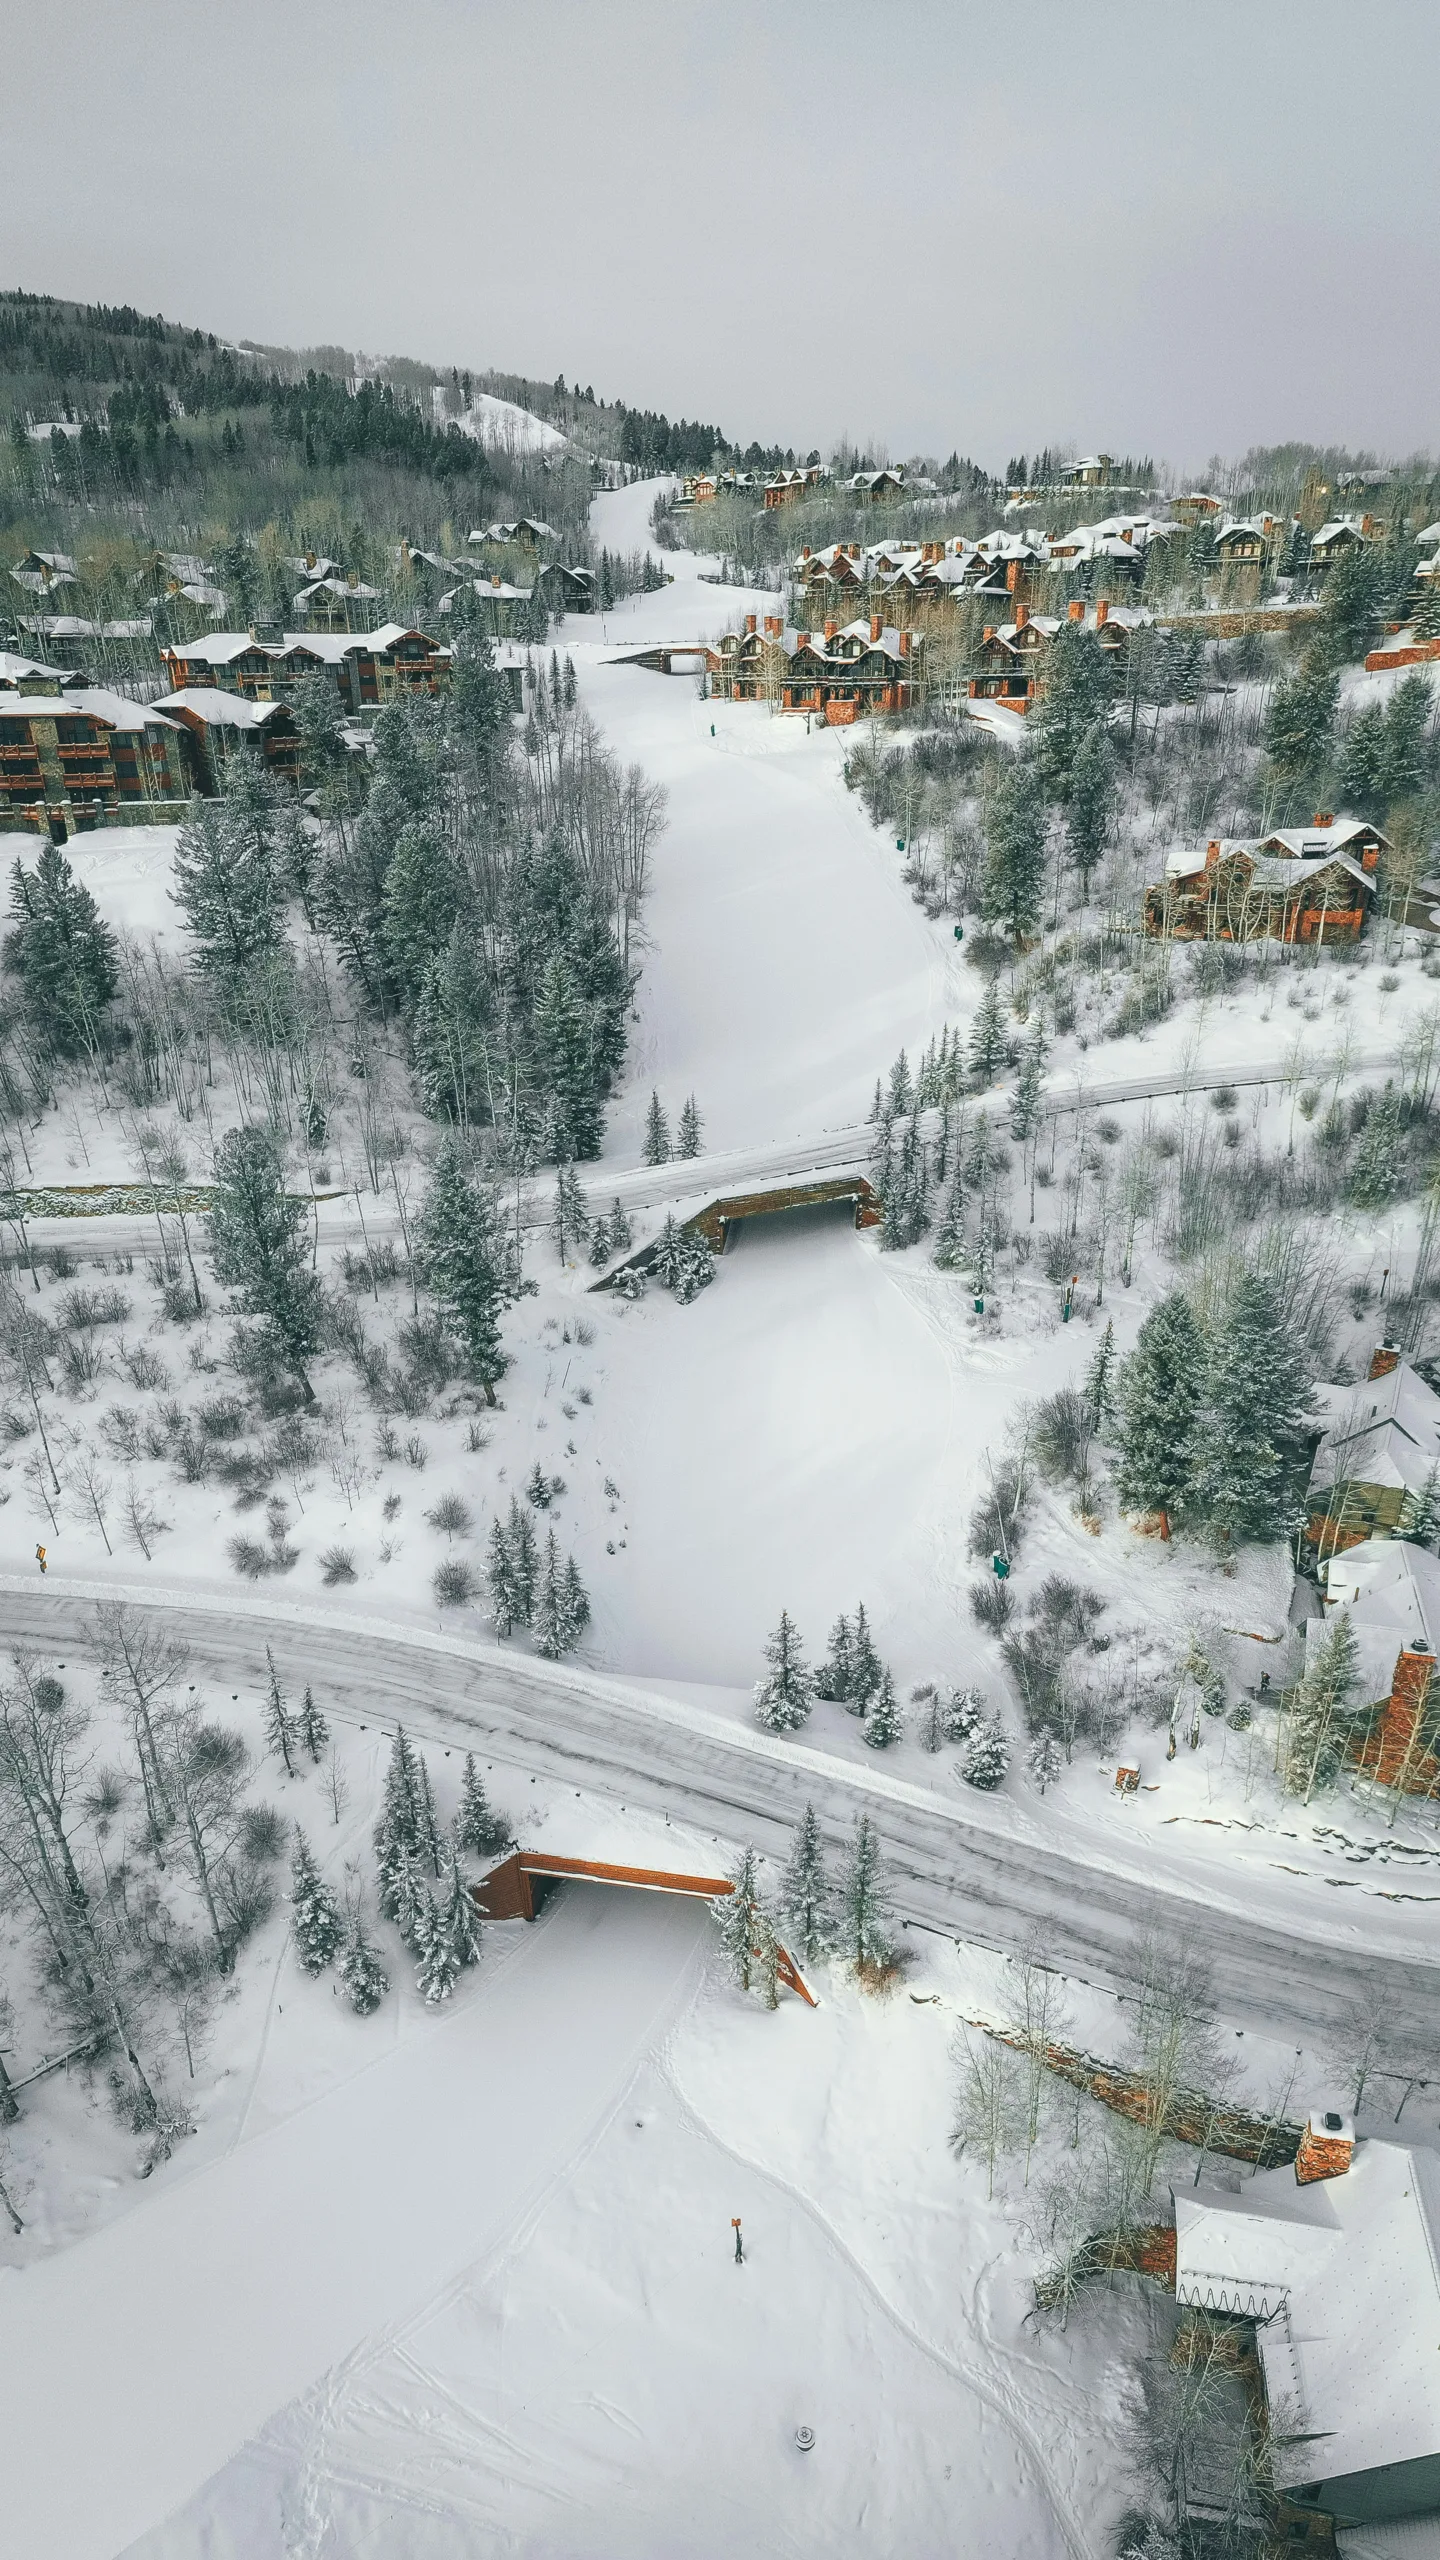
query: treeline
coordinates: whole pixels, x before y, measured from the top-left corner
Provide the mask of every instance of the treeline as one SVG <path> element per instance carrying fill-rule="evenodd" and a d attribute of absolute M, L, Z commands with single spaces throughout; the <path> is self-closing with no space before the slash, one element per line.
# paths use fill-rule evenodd
<path fill-rule="evenodd" d="M 671 421 L 662 413 L 629 409 L 621 405 L 620 461 L 648 476 L 669 472 L 701 471 L 718 455 L 728 456 L 732 449 L 718 427 L 685 420 Z"/>

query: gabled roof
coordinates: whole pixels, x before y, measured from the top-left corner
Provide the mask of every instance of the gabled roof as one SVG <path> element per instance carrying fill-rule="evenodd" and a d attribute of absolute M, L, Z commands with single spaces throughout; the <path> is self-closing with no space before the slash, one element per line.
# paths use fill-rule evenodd
<path fill-rule="evenodd" d="M 1310 1483 L 1312 1492 L 1330 1490 L 1337 1482 L 1358 1481 L 1420 1491 L 1432 1467 L 1440 1466 L 1440 1399 L 1404 1358 L 1386 1374 L 1353 1387 L 1323 1387 L 1317 1391 L 1326 1413 L 1326 1426 L 1315 1456 Z"/>
<path fill-rule="evenodd" d="M 194 640 L 169 645 L 160 652 L 167 659 L 223 667 L 250 653 L 274 661 L 296 654 L 309 654 L 335 665 L 352 653 L 385 654 L 401 639 L 421 638 L 443 658 L 453 653 L 417 627 L 388 622 L 368 632 L 285 631 L 278 640 L 258 640 L 250 633 L 209 633 Z"/>
<path fill-rule="evenodd" d="M 288 706 L 280 702 L 257 702 L 214 686 L 183 689 L 163 698 L 151 707 L 153 715 L 189 715 L 208 726 L 247 730 L 262 728 L 278 717 L 293 717 Z"/>
<path fill-rule="evenodd" d="M 1336 2479 L 1440 2454 L 1440 2164 L 1432 2154 L 1388 2142 L 1364 2141 L 1344 2174 L 1300 2187 L 1290 2167 L 1254 2174 L 1234 2192 L 1216 2185 L 1176 2189 L 1177 2300 L 1219 2309 L 1253 2295 L 1259 2318 L 1257 2342 L 1265 2376 L 1277 2486 Z"/>
<path fill-rule="evenodd" d="M 28 678 L 39 676 L 53 677 L 60 686 L 73 686 L 76 680 L 72 672 L 0 648 L 0 689 L 9 689 L 15 687 Z"/>
<path fill-rule="evenodd" d="M 1266 853 L 1282 854 L 1309 861 L 1340 853 L 1358 838 L 1374 839 L 1388 851 L 1389 840 L 1379 830 L 1363 820 L 1342 814 L 1306 827 L 1278 829 L 1259 840 L 1259 849 Z"/>
<path fill-rule="evenodd" d="M 59 696 L 0 693 L 0 719 L 17 721 L 32 718 L 67 718 L 85 714 L 113 729 L 134 734 L 158 724 L 174 726 L 164 718 L 169 704 L 160 704 L 148 709 L 105 688 L 82 686 Z"/>
<path fill-rule="evenodd" d="M 377 600 L 379 590 L 358 581 L 352 584 L 345 577 L 317 577 L 293 599 L 297 608 L 308 606 L 317 598 L 327 595 L 344 600 Z"/>
<path fill-rule="evenodd" d="M 1311 538 L 1311 550 L 1331 545 L 1338 537 L 1345 536 L 1360 542 L 1369 542 L 1374 538 L 1364 532 L 1359 519 L 1351 515 L 1328 521 L 1319 528 Z"/>

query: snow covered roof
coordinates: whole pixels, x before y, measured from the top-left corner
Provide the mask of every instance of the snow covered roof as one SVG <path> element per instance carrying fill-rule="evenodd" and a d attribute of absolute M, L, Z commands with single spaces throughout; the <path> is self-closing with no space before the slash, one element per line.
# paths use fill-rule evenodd
<path fill-rule="evenodd" d="M 1390 1696 L 1401 1649 L 1434 1652 L 1440 1644 L 1440 1562 L 1416 1542 L 1390 1537 L 1372 1537 L 1337 1552 L 1324 1568 L 1326 1611 L 1347 1610 L 1356 1642 L 1361 1698 L 1366 1705 Z M 1331 1619 L 1310 1619 L 1306 1632 L 1307 1652 L 1320 1644 Z"/>
<path fill-rule="evenodd" d="M 464 588 L 481 599 L 493 602 L 529 602 L 533 594 L 533 588 L 520 588 L 497 579 L 463 581 Z M 438 610 L 443 613 L 453 612 L 455 598 L 462 590 L 460 586 L 441 595 L 438 601 Z"/>
<path fill-rule="evenodd" d="M 111 728 L 134 734 L 165 720 L 166 704 L 146 708 L 103 687 L 71 689 L 62 696 L 0 693 L 0 720 L 20 720 L 90 715 Z"/>
<path fill-rule="evenodd" d="M 1312 537 L 1311 546 L 1312 550 L 1328 547 L 1340 536 L 1349 536 L 1358 541 L 1369 541 L 1373 538 L 1365 533 L 1359 518 L 1348 515 L 1325 522 Z"/>
<path fill-rule="evenodd" d="M 1417 547 L 1431 547 L 1440 544 L 1440 519 L 1419 531 L 1414 538 Z"/>
<path fill-rule="evenodd" d="M 380 591 L 357 580 L 353 583 L 344 577 L 317 577 L 293 599 L 297 609 L 311 604 L 316 598 L 327 595 L 346 600 L 376 600 Z"/>
<path fill-rule="evenodd" d="M 274 718 L 287 712 L 287 706 L 278 702 L 256 702 L 213 686 L 182 689 L 157 701 L 151 708 L 157 714 L 190 713 L 208 725 L 245 730 L 261 728 Z"/>
<path fill-rule="evenodd" d="M 1226 862 L 1238 856 L 1248 856 L 1252 866 L 1251 879 L 1260 886 L 1285 891 L 1312 883 L 1323 868 L 1334 867 L 1348 874 L 1366 894 L 1374 894 L 1375 879 L 1346 854 L 1333 852 L 1321 860 L 1268 852 L 1268 845 L 1284 840 L 1278 835 L 1263 841 L 1227 838 L 1214 840 L 1216 862 Z M 1166 876 L 1172 879 L 1189 878 L 1205 870 L 1209 856 L 1206 849 L 1174 847 L 1166 858 Z"/>
<path fill-rule="evenodd" d="M 1234 2192 L 1210 2185 L 1176 2192 L 1178 2302 L 1217 2308 L 1246 2307 L 1257 2319 L 1278 2487 L 1330 2480 L 1440 2454 L 1440 2160 L 1397 2144 L 1368 2140 L 1358 2145 L 1346 2173 L 1300 2187 L 1290 2167 L 1257 2173 Z"/>
<path fill-rule="evenodd" d="M 368 632 L 285 631 L 278 640 L 258 641 L 252 633 L 213 633 L 171 646 L 161 653 L 176 660 L 226 667 L 250 652 L 273 660 L 305 653 L 336 665 L 351 653 L 364 652 L 379 655 L 392 650 L 398 640 L 413 637 L 423 639 L 443 658 L 452 654 L 448 647 L 431 641 L 418 627 L 387 622 Z"/>
<path fill-rule="evenodd" d="M 61 615 L 22 617 L 19 627 L 40 637 L 55 639 L 131 640 L 151 637 L 153 628 L 150 616 L 110 621 L 96 621 L 79 617 Z"/>
<path fill-rule="evenodd" d="M 1376 841 L 1388 850 L 1388 839 L 1367 821 L 1342 814 L 1297 828 L 1277 829 L 1258 841 L 1263 852 L 1280 852 L 1311 862 L 1341 852 L 1357 838 Z"/>
<path fill-rule="evenodd" d="M 68 571 L 49 572 L 17 568 L 10 571 L 11 578 L 26 591 L 37 594 L 48 592 L 58 586 L 75 582 L 73 573 Z"/>
<path fill-rule="evenodd" d="M 1339 1481 L 1350 1480 L 1420 1490 L 1431 1468 L 1440 1465 L 1440 1399 L 1404 1358 L 1385 1374 L 1355 1387 L 1324 1387 L 1317 1391 L 1327 1412 L 1326 1428 L 1314 1458 L 1311 1489 L 1327 1489 Z"/>
<path fill-rule="evenodd" d="M 32 677 L 53 677 L 60 686 L 73 683 L 70 672 L 0 648 L 0 689 L 9 689 Z"/>

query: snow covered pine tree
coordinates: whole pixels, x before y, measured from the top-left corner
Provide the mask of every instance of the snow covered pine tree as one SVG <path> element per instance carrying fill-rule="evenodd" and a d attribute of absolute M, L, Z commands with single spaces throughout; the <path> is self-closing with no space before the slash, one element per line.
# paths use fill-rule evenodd
<path fill-rule="evenodd" d="M 322 1879 L 302 1830 L 296 1825 L 291 1863 L 291 1934 L 302 1969 L 313 1978 L 323 1972 L 333 1960 L 341 1943 L 342 1925 L 336 1898 Z"/>
<path fill-rule="evenodd" d="M 779 1897 L 780 1909 L 801 1962 L 809 1963 L 833 1946 L 835 1922 L 833 1889 L 825 1867 L 818 1822 L 813 1804 L 806 1803 L 782 1878 Z"/>
<path fill-rule="evenodd" d="M 765 1658 L 770 1667 L 766 1676 L 754 1687 L 755 1721 L 771 1732 L 788 1732 L 798 1729 L 810 1715 L 815 1681 L 802 1656 L 800 1638 L 784 1610 L 779 1625 L 764 1647 Z"/>

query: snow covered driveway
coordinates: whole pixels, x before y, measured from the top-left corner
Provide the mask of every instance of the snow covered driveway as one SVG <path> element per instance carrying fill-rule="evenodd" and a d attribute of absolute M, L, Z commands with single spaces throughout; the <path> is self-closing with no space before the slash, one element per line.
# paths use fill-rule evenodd
<path fill-rule="evenodd" d="M 191 2496 L 276 2411 L 359 2345 L 412 2314 L 460 2269 L 490 2251 L 541 2200 L 610 2110 L 694 1979 L 707 1926 L 706 1912 L 678 1903 L 579 1886 L 553 1906 L 494 1985 L 467 1986 L 424 2036 L 189 2180 L 177 2159 L 137 2211 L 62 2254 L 0 2280 L 0 2464 L 8 2550 L 53 2560 L 107 2560 Z"/>

